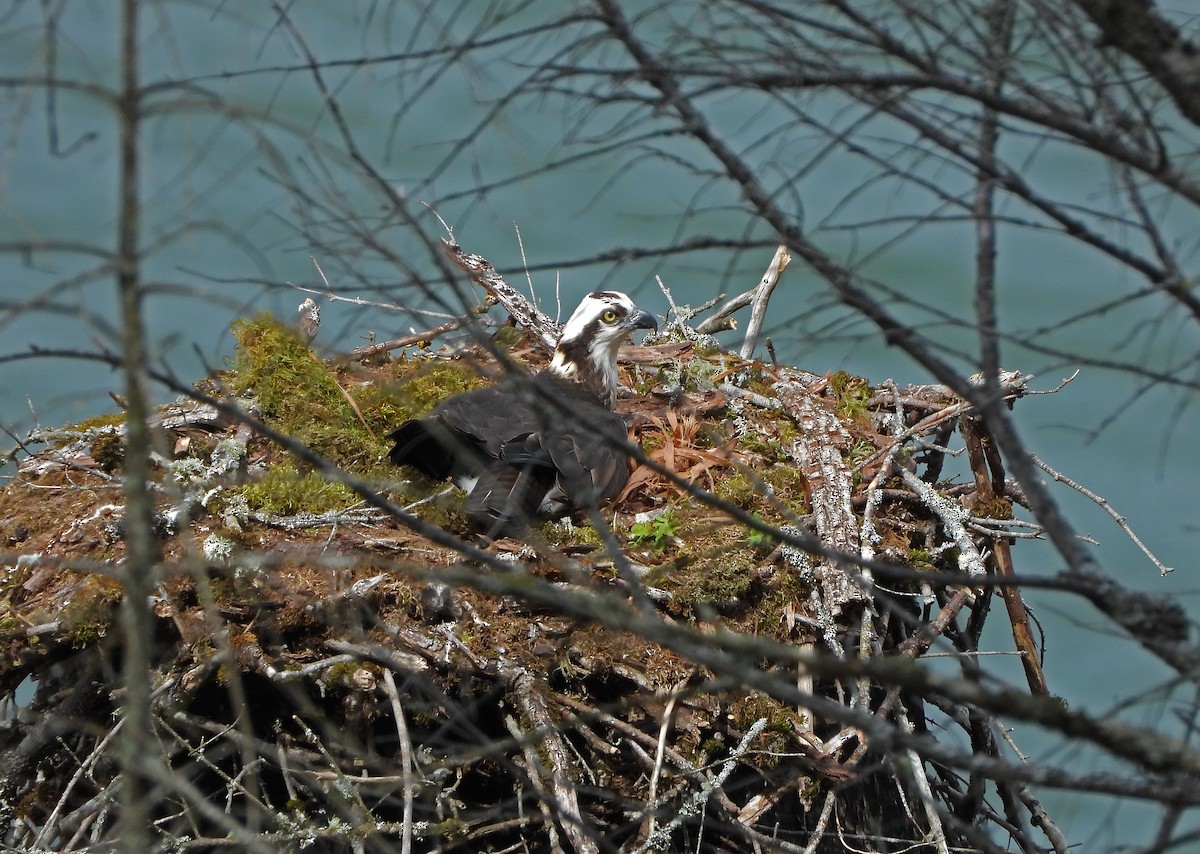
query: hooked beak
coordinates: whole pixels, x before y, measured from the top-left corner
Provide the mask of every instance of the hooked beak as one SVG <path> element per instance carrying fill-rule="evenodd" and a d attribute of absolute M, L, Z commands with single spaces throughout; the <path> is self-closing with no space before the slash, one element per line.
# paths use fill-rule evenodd
<path fill-rule="evenodd" d="M 626 323 L 630 329 L 649 329 L 654 331 L 658 331 L 658 323 L 655 317 L 646 311 L 639 309 L 636 313 L 629 317 Z"/>

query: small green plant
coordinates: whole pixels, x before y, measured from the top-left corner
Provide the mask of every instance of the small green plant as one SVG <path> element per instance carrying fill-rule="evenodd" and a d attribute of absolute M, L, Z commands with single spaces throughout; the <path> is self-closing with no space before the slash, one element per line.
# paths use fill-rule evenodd
<path fill-rule="evenodd" d="M 657 552 L 663 551 L 672 541 L 680 529 L 680 522 L 674 518 L 672 511 L 669 510 L 649 520 L 635 523 L 630 528 L 629 542 L 631 546 L 640 547 L 648 547 Z"/>
<path fill-rule="evenodd" d="M 770 534 L 755 528 L 751 528 L 748 533 L 746 539 L 747 545 L 753 549 L 764 549 L 773 547 L 777 539 Z M 765 519 L 757 512 L 753 512 L 753 518 L 757 521 L 765 524 Z"/>

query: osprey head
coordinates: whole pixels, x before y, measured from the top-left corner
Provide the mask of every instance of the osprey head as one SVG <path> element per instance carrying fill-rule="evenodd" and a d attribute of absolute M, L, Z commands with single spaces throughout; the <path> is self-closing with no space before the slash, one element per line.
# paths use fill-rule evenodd
<path fill-rule="evenodd" d="M 586 296 L 564 326 L 552 361 L 547 370 L 552 373 L 585 385 L 612 407 L 615 403 L 617 384 L 616 360 L 618 347 L 637 329 L 658 329 L 655 317 L 637 306 L 627 294 L 614 291 L 596 291 Z"/>

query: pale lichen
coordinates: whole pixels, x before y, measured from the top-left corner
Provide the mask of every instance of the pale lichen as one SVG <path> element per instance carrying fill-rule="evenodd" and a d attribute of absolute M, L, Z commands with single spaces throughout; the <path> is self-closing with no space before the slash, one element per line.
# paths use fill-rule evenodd
<path fill-rule="evenodd" d="M 206 560 L 212 563 L 221 564 L 226 563 L 232 556 L 236 548 L 236 543 L 231 539 L 215 534 L 211 534 L 202 542 L 202 552 Z"/>

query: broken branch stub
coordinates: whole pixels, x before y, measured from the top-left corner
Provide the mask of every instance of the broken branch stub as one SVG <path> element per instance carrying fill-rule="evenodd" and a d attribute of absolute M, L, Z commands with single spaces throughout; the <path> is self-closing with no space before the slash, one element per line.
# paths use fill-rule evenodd
<path fill-rule="evenodd" d="M 558 342 L 561 329 L 553 320 L 508 283 L 504 279 L 488 261 L 480 255 L 465 253 L 457 242 L 442 238 L 443 249 L 450 260 L 498 302 L 509 314 L 517 325 L 531 330 L 539 336 L 545 346 L 552 351 Z"/>

